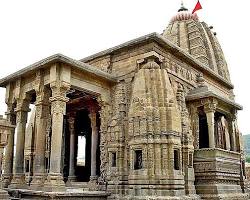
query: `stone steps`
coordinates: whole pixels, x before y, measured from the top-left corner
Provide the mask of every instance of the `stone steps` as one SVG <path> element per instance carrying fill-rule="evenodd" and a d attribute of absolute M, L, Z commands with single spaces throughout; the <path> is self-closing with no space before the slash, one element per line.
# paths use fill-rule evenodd
<path fill-rule="evenodd" d="M 67 185 L 67 190 L 72 189 L 83 189 L 84 191 L 88 191 L 88 182 L 72 182 L 68 187 Z"/>

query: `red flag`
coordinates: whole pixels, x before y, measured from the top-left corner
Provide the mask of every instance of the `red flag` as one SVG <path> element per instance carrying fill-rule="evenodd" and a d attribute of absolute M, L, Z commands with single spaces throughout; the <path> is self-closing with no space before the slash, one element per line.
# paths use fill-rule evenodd
<path fill-rule="evenodd" d="M 198 10 L 202 9 L 202 7 L 199 1 L 199 0 L 198 1 L 193 11 L 192 10 L 192 14 L 193 14 Z"/>

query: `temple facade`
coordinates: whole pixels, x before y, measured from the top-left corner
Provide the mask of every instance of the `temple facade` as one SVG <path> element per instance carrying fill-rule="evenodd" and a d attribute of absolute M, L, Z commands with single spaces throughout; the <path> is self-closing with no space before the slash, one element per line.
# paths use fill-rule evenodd
<path fill-rule="evenodd" d="M 191 14 L 183 6 L 172 19 L 162 34 L 154 33 L 146 35 L 80 60 L 76 60 L 60 54 L 46 58 L 0 80 L 0 86 L 6 88 L 7 120 L 15 129 L 8 129 L 8 141 L 5 151 L 5 160 L 2 169 L 2 185 L 11 195 L 19 198 L 60 199 L 167 199 L 219 199 L 232 200 L 249 199 L 245 189 L 245 164 L 241 135 L 237 125 L 237 111 L 243 108 L 234 101 L 233 87 L 226 62 L 220 45 L 212 28 L 204 22 L 200 22 L 196 14 Z"/>

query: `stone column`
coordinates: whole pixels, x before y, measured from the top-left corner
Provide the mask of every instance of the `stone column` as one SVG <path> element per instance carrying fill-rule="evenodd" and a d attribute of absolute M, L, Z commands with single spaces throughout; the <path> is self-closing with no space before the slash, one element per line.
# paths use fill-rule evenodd
<path fill-rule="evenodd" d="M 191 121 L 192 119 L 191 123 L 193 135 L 194 141 L 193 140 L 194 146 L 195 149 L 199 149 L 199 114 L 196 106 L 191 106 Z"/>
<path fill-rule="evenodd" d="M 14 164 L 13 174 L 13 178 L 10 185 L 8 186 L 11 188 L 26 188 L 27 186 L 25 181 L 24 166 L 24 156 L 25 138 L 25 134 L 27 119 L 27 115 L 30 110 L 29 109 L 29 104 L 30 102 L 26 99 L 19 99 L 17 102 L 17 106 L 15 110 L 16 112 L 16 132 L 17 136 L 16 141 L 16 146 Z"/>
<path fill-rule="evenodd" d="M 209 148 L 215 148 L 215 142 L 214 125 L 214 115 L 216 108 L 216 104 L 214 103 L 209 103 L 204 106 L 204 110 L 206 114 L 208 127 L 209 141 Z"/>
<path fill-rule="evenodd" d="M 225 128 L 225 142 L 226 150 L 230 150 L 229 151 L 231 150 L 230 138 L 230 134 L 229 129 L 226 128 L 226 125 Z"/>
<path fill-rule="evenodd" d="M 0 176 L 2 176 L 2 169 L 3 157 L 4 147 L 2 148 L 0 148 L 0 172 L 1 172 Z M 2 134 L 1 131 L 0 129 L 0 134 Z"/>
<path fill-rule="evenodd" d="M 35 105 L 36 113 L 36 122 L 35 120 L 36 128 L 36 134 L 35 141 L 36 139 L 35 146 L 35 154 L 33 168 L 33 172 L 34 174 L 33 179 L 31 183 L 32 188 L 35 189 L 42 186 L 44 182 L 46 177 L 45 170 L 45 159 L 46 139 L 46 125 L 47 119 L 49 116 L 49 99 L 50 93 L 47 89 L 43 91 L 36 91 L 36 101 Z"/>
<path fill-rule="evenodd" d="M 237 118 L 235 114 L 233 114 L 233 115 L 229 117 L 229 132 L 231 140 L 231 151 L 237 151 L 236 144 L 236 131 L 235 124 L 236 118 Z"/>
<path fill-rule="evenodd" d="M 88 111 L 90 111 L 89 117 L 91 121 L 91 127 L 92 131 L 91 140 L 92 144 L 91 145 L 91 173 L 90 182 L 96 183 L 98 176 L 97 178 L 96 169 L 96 155 L 97 151 L 98 135 L 97 131 L 96 116 L 96 110 L 93 108 L 92 108 Z"/>
<path fill-rule="evenodd" d="M 68 121 L 69 125 L 70 139 L 70 151 L 69 168 L 69 172 L 68 181 L 71 182 L 76 181 L 75 170 L 75 136 L 76 138 L 75 133 L 75 117 L 69 117 Z"/>
<path fill-rule="evenodd" d="M 100 120 L 100 127 L 99 131 L 100 139 L 100 161 L 101 159 L 100 168 L 100 176 L 98 179 L 99 186 L 99 190 L 106 191 L 107 182 L 106 177 L 107 179 L 107 165 L 108 161 L 107 140 L 107 130 L 108 122 L 110 115 L 111 110 L 110 107 L 110 103 L 108 99 L 103 96 L 99 95 L 101 96 L 98 96 L 97 101 L 100 108 L 99 112 Z M 126 156 L 124 159 L 126 160 Z"/>
<path fill-rule="evenodd" d="M 5 200 L 9 199 L 8 192 L 4 190 L 1 189 L 3 186 L 1 181 L 0 184 L 1 187 L 0 190 L 0 199 L 7 199 Z M 2 162 L 3 154 L 4 146 L 1 146 L 0 149 L 0 167 L 1 173 L 2 171 Z M 5 131 L 2 131 L 2 133 L 0 129 L 0 133 L 1 136 L 5 134 L 3 132 Z M 2 173 L 1 174 L 2 177 Z M 1 129 L 1 126 L 0 128 Z"/>
<path fill-rule="evenodd" d="M 3 166 L 4 170 L 4 172 L 2 176 L 3 178 L 3 187 L 7 188 L 10 183 L 13 175 L 13 164 L 14 146 L 14 138 L 15 130 L 14 128 L 9 130 L 9 133 L 7 145 L 5 149 L 5 165 Z M 15 125 L 16 123 L 15 116 L 13 112 L 12 106 L 8 105 L 8 110 L 5 114 L 7 115 L 7 120 L 11 123 L 9 124 Z"/>
<path fill-rule="evenodd" d="M 63 125 L 63 121 L 64 115 L 66 111 L 66 101 L 67 103 L 68 99 L 66 96 L 66 91 L 70 89 L 70 84 L 60 81 L 55 81 L 50 84 L 50 85 L 52 92 L 52 97 L 50 97 L 51 105 L 52 128 L 51 146 L 50 163 L 50 168 L 48 178 L 45 189 L 49 191 L 61 191 L 65 190 L 65 185 L 61 171 L 62 151 L 62 143 Z"/>

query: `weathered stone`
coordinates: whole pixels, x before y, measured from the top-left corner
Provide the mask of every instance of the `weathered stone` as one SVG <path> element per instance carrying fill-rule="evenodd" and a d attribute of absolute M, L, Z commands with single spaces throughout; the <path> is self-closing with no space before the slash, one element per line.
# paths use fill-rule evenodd
<path fill-rule="evenodd" d="M 6 151 L 4 173 L 4 187 L 15 188 L 8 190 L 12 196 L 35 199 L 146 199 L 231 199 L 248 199 L 245 188 L 244 154 L 236 114 L 242 107 L 234 101 L 231 83 L 225 59 L 218 41 L 206 24 L 199 22 L 198 17 L 180 8 L 179 13 L 174 17 L 162 35 L 152 33 L 78 61 L 59 54 L 52 56 L 0 80 L 0 86 L 6 87 L 6 102 L 8 106 L 7 119 L 17 126 L 17 138 L 15 164 L 12 173 L 14 140 L 14 131 L 10 132 Z M 29 104 L 35 104 L 29 123 L 25 132 L 27 115 Z"/>
<path fill-rule="evenodd" d="M 1 188 L 3 187 L 5 182 L 3 182 L 2 170 L 3 158 L 3 152 L 4 148 L 7 144 L 9 141 L 9 139 L 11 136 L 15 127 L 15 126 L 10 123 L 10 122 L 6 120 L 8 119 L 4 119 L 2 115 L 0 115 L 0 164 L 1 178 L 1 182 L 0 186 Z M 7 191 L 0 189 L 0 199 L 9 199 L 9 196 Z M 10 180 L 9 178 L 8 181 Z M 7 155 L 8 157 L 8 154 Z M 6 165 L 6 162 L 5 163 Z"/>

